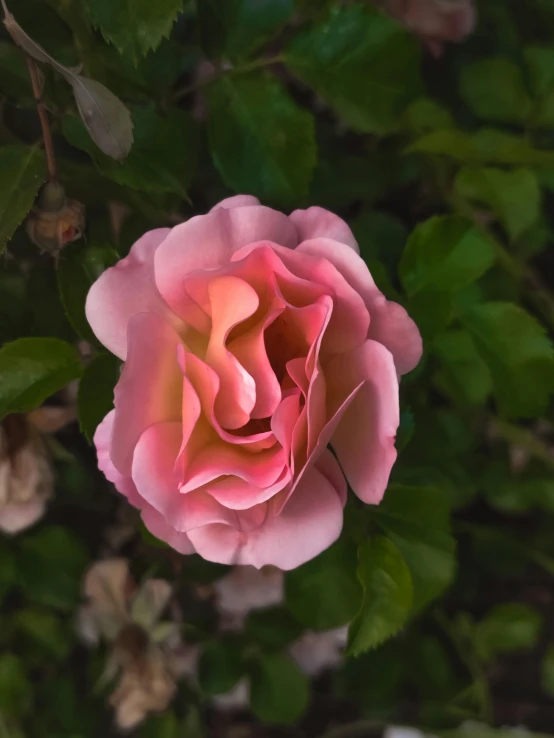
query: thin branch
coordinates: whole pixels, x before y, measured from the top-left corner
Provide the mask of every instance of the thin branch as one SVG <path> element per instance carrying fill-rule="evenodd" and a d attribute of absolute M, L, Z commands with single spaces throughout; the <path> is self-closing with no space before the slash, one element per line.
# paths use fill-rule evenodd
<path fill-rule="evenodd" d="M 32 87 L 42 131 L 44 145 L 46 156 L 49 179 L 52 182 L 57 181 L 57 168 L 54 151 L 52 136 L 48 119 L 48 115 L 42 97 L 42 88 L 37 67 L 34 61 L 29 57 L 27 57 L 27 63 L 30 75 Z"/>
<path fill-rule="evenodd" d="M 554 453 L 552 449 L 535 435 L 527 428 L 494 418 L 492 422 L 493 428 L 500 437 L 510 444 L 519 446 L 527 450 L 530 455 L 540 460 L 554 472 Z"/>

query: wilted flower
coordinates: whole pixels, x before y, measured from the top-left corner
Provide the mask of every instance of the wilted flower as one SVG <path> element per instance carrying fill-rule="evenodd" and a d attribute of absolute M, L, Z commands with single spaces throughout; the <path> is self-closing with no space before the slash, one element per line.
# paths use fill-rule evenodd
<path fill-rule="evenodd" d="M 85 576 L 84 591 L 88 601 L 79 613 L 77 627 L 84 640 L 94 643 L 102 637 L 111 644 L 112 650 L 103 678 L 110 679 L 119 674 L 118 684 L 110 698 L 110 704 L 115 708 L 117 725 L 125 730 L 136 726 L 151 712 L 164 711 L 175 694 L 177 677 L 184 673 L 180 639 L 177 624 L 159 620 L 171 597 L 171 585 L 162 579 L 148 579 L 138 589 L 129 573 L 128 563 L 122 559 L 110 559 L 93 564 Z"/>
<path fill-rule="evenodd" d="M 476 12 L 473 0 L 385 0 L 381 5 L 408 28 L 421 37 L 432 54 L 437 57 L 442 54 L 444 42 L 460 42 L 473 32 L 476 21 Z"/>
<path fill-rule="evenodd" d="M 284 597 L 284 576 L 282 571 L 272 566 L 266 566 L 259 570 L 252 566 L 234 567 L 228 575 L 215 582 L 214 587 L 216 594 L 216 606 L 223 618 L 223 626 L 228 629 L 240 629 L 248 613 L 253 610 L 281 604 Z"/>
<path fill-rule="evenodd" d="M 51 407 L 44 407 L 27 414 L 9 414 L 0 424 L 0 530 L 5 533 L 12 534 L 18 533 L 34 524 L 44 515 L 48 499 L 52 496 L 54 478 L 50 462 L 40 433 L 56 432 L 73 418 L 73 411 L 67 408 Z"/>
<path fill-rule="evenodd" d="M 82 237 L 85 226 L 85 208 L 80 202 L 66 198 L 64 188 L 59 183 L 47 183 L 41 192 L 33 210 L 27 221 L 27 232 L 32 241 L 42 250 L 56 254 L 66 245 Z"/>
<path fill-rule="evenodd" d="M 348 627 L 344 627 L 321 632 L 308 631 L 290 646 L 289 650 L 290 654 L 297 663 L 303 672 L 310 676 L 316 676 L 328 669 L 338 666 L 342 662 L 344 648 L 347 640 Z"/>

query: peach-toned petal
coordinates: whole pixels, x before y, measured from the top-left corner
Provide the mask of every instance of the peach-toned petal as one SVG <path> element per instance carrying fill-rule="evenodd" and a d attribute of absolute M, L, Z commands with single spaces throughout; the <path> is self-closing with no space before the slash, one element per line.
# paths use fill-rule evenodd
<path fill-rule="evenodd" d="M 175 467 L 181 445 L 182 435 L 182 426 L 179 421 L 155 423 L 144 430 L 135 446 L 132 461 L 132 475 L 139 495 L 162 514 L 166 516 L 173 500 L 179 496 L 179 479 Z"/>
<path fill-rule="evenodd" d="M 190 299 L 184 285 L 188 274 L 196 270 L 211 269 L 227 264 L 234 253 L 247 244 L 267 239 L 294 249 L 298 242 L 295 227 L 285 215 L 269 208 L 259 205 L 228 208 L 222 207 L 202 216 L 197 216 L 174 228 L 164 241 L 162 250 L 157 250 L 154 261 L 155 271 L 155 281 L 163 297 L 178 315 L 185 315 L 190 306 Z"/>
<path fill-rule="evenodd" d="M 363 382 L 362 386 L 345 412 L 331 438 L 331 445 L 352 488 L 359 498 L 370 504 L 378 504 L 383 497 L 397 453 L 394 444 L 399 422 L 399 400 L 397 375 L 392 355 L 382 344 L 369 339 L 363 346 L 332 360 L 325 370 L 329 385 L 342 393 Z"/>
<path fill-rule="evenodd" d="M 154 280 L 154 253 L 170 232 L 169 228 L 161 228 L 146 233 L 132 247 L 128 255 L 114 266 L 106 270 L 91 287 L 86 300 L 86 311 L 87 319 L 100 342 L 121 359 L 125 360 L 127 352 L 127 326 L 130 318 L 139 312 L 153 312 L 167 317 L 172 313 L 159 293 Z"/>
<path fill-rule="evenodd" d="M 359 248 L 357 242 L 349 226 L 339 217 L 329 211 L 317 206 L 313 206 L 305 210 L 295 210 L 289 217 L 295 225 L 298 231 L 300 243 L 309 240 L 317 238 L 328 238 L 342 243 L 348 246 L 359 254 Z"/>
<path fill-rule="evenodd" d="M 387 300 L 378 289 L 364 261 L 350 249 L 335 241 L 323 238 L 319 238 L 301 244 L 296 251 L 322 257 L 331 262 L 347 281 L 364 299 L 370 316 L 370 323 L 368 337 L 380 342 L 393 354 L 398 373 L 404 374 L 412 370 L 420 360 L 422 352 L 422 341 L 417 327 L 401 305 Z"/>
<path fill-rule="evenodd" d="M 134 447 L 143 431 L 151 424 L 181 420 L 182 376 L 177 357 L 177 348 L 181 343 L 180 338 L 164 319 L 153 313 L 140 313 L 129 320 L 128 339 L 128 358 L 114 393 L 115 416 L 111 449 L 111 458 L 115 466 L 123 475 L 130 476 Z"/>
<path fill-rule="evenodd" d="M 314 468 L 305 477 L 278 516 L 267 519 L 263 525 L 249 532 L 241 532 L 224 525 L 210 525 L 189 532 L 189 536 L 198 553 L 208 560 L 228 564 L 250 564 L 258 568 L 267 565 L 273 565 L 285 570 L 296 568 L 329 547 L 339 536 L 342 528 L 343 518 L 341 499 L 325 475 Z"/>
<path fill-rule="evenodd" d="M 256 388 L 255 381 L 226 346 L 227 337 L 233 328 L 253 315 L 258 308 L 259 300 L 255 291 L 247 282 L 232 276 L 216 278 L 211 281 L 208 289 L 211 307 L 212 327 L 206 358 L 206 362 L 217 372 L 220 380 L 220 390 L 215 402 L 215 413 L 222 426 L 231 429 L 239 428 L 247 423 L 256 402 Z"/>

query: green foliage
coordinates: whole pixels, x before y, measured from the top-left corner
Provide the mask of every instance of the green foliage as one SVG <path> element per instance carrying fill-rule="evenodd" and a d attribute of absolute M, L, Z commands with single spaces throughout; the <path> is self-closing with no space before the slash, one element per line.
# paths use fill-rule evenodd
<path fill-rule="evenodd" d="M 468 65 L 463 69 L 460 80 L 461 86 L 461 92 L 466 102 L 477 116 L 488 121 L 511 123 L 519 123 L 524 122 L 532 105 L 526 91 L 522 74 L 518 67 L 507 59 L 499 58 L 491 58 Z"/>
<path fill-rule="evenodd" d="M 0 370 L 3 382 L 0 391 L 0 418 L 12 412 L 27 412 L 37 407 L 52 394 L 80 375 L 81 367 L 78 355 L 74 348 L 66 342 L 52 338 L 23 338 L 4 345 L 0 351 Z"/>
<path fill-rule="evenodd" d="M 420 85 L 418 70 L 419 51 L 412 37 L 394 22 L 365 4 L 348 7 L 334 6 L 323 21 L 296 38 L 286 52 L 286 63 L 301 80 L 319 93 L 352 128 L 365 133 L 388 134 L 398 128 L 402 111 L 419 91 Z"/>
<path fill-rule="evenodd" d="M 292 660 L 282 655 L 277 654 L 265 656 L 257 660 L 252 667 L 250 686 L 251 709 L 256 716 L 265 722 L 279 724 L 293 724 L 299 720 L 307 708 L 309 699 L 309 685 L 308 680 Z"/>
<path fill-rule="evenodd" d="M 477 652 L 483 661 L 489 661 L 500 653 L 509 652 L 521 649 L 531 648 L 536 644 L 542 623 L 541 614 L 527 605 L 515 603 L 499 605 L 492 611 L 477 626 L 475 632 L 475 639 Z"/>
<path fill-rule="evenodd" d="M 231 636 L 216 641 L 210 642 L 203 649 L 199 664 L 198 676 L 201 688 L 207 695 L 220 694 L 230 691 L 245 672 L 245 666 L 242 651 L 242 643 Z"/>
<path fill-rule="evenodd" d="M 97 427 L 113 406 L 114 396 L 114 389 L 119 377 L 120 372 L 119 362 L 115 356 L 104 353 L 96 356 L 84 371 L 79 384 L 78 403 L 78 412 L 81 429 L 91 443 Z"/>
<path fill-rule="evenodd" d="M 413 600 L 413 587 L 410 571 L 398 547 L 389 539 L 383 536 L 375 536 L 360 546 L 358 557 L 358 577 L 364 591 L 363 600 L 360 610 L 352 621 L 349 629 L 347 654 L 354 656 L 377 646 L 395 634 L 405 623 L 409 615 Z"/>
<path fill-rule="evenodd" d="M 227 185 L 237 192 L 245 192 L 276 202 L 290 204 L 307 193 L 316 159 L 313 120 L 310 114 L 298 108 L 278 81 L 265 73 L 253 73 L 248 75 L 229 77 L 211 83 L 207 91 L 208 107 L 208 133 L 213 161 Z"/>
<path fill-rule="evenodd" d="M 45 163 L 43 153 L 37 148 L 31 148 L 20 145 L 13 145 L 0 148 L 0 253 L 2 252 L 16 229 L 23 220 L 31 208 L 38 191 L 45 179 Z"/>
<path fill-rule="evenodd" d="M 362 592 L 356 574 L 356 548 L 353 542 L 341 540 L 314 559 L 286 575 L 285 595 L 287 605 L 299 622 L 315 630 L 324 630 L 338 627 L 347 624 L 359 610 Z"/>
<path fill-rule="evenodd" d="M 0 710 L 8 716 L 19 716 L 27 711 L 31 705 L 32 695 L 32 684 L 25 673 L 25 669 L 21 660 L 13 654 L 9 653 L 5 653 L 0 656 Z"/>

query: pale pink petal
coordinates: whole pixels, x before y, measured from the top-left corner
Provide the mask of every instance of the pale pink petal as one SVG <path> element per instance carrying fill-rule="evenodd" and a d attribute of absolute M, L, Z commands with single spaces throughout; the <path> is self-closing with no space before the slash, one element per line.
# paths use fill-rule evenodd
<path fill-rule="evenodd" d="M 341 499 L 325 475 L 314 468 L 305 477 L 278 516 L 267 519 L 263 525 L 249 532 L 241 532 L 224 525 L 209 525 L 189 532 L 189 536 L 198 553 L 208 560 L 228 564 L 250 564 L 258 568 L 267 565 L 273 565 L 285 570 L 292 570 L 316 556 L 331 545 L 339 536 L 342 528 L 343 518 Z"/>
<path fill-rule="evenodd" d="M 181 345 L 181 340 L 169 323 L 155 313 L 140 313 L 129 320 L 128 337 L 128 358 L 114 393 L 115 415 L 111 452 L 111 459 L 118 470 L 125 476 L 130 476 L 134 447 L 143 431 L 151 424 L 181 420 L 182 375 L 177 358 L 177 347 Z"/>
<path fill-rule="evenodd" d="M 329 449 L 326 447 L 319 457 L 316 463 L 317 468 L 327 479 L 336 491 L 340 498 L 343 506 L 347 503 L 347 483 L 338 461 Z"/>
<path fill-rule="evenodd" d="M 363 382 L 362 386 L 345 412 L 331 438 L 331 444 L 351 487 L 360 499 L 369 504 L 378 504 L 384 495 L 392 467 L 396 459 L 395 438 L 399 423 L 399 395 L 397 374 L 391 353 L 382 344 L 369 339 L 364 345 L 346 354 L 334 358 L 325 369 L 328 385 L 343 393 Z"/>
<path fill-rule="evenodd" d="M 213 207 L 210 211 L 211 212 L 220 208 L 229 209 L 239 207 L 260 205 L 260 201 L 256 197 L 249 195 L 236 195 L 225 199 Z"/>
<path fill-rule="evenodd" d="M 368 337 L 380 342 L 393 354 L 398 373 L 404 374 L 412 370 L 420 360 L 422 352 L 422 341 L 417 327 L 403 307 L 386 299 L 378 289 L 364 261 L 350 249 L 335 241 L 321 238 L 303 243 L 295 251 L 322 257 L 330 261 L 349 283 L 364 299 L 370 316 L 370 323 Z"/>
<path fill-rule="evenodd" d="M 172 313 L 159 293 L 154 280 L 154 253 L 170 232 L 169 228 L 161 228 L 146 233 L 132 247 L 128 255 L 114 266 L 106 270 L 91 287 L 86 300 L 86 313 L 87 319 L 100 342 L 121 359 L 125 360 L 127 352 L 127 325 L 130 318 L 140 312 L 152 312 L 167 316 Z"/>
<path fill-rule="evenodd" d="M 146 507 L 142 512 L 142 519 L 145 526 L 152 535 L 166 543 L 181 554 L 193 554 L 195 550 L 186 533 L 179 532 L 172 528 L 162 515 L 150 507 Z"/>
<path fill-rule="evenodd" d="M 291 221 L 282 213 L 260 205 L 229 208 L 221 207 L 205 215 L 194 217 L 173 229 L 164 241 L 161 250 L 156 250 L 155 261 L 155 280 L 158 288 L 165 299 L 178 315 L 185 315 L 190 306 L 190 298 L 184 287 L 187 275 L 196 270 L 217 268 L 228 263 L 234 253 L 246 245 L 263 240 L 269 240 L 290 248 L 295 248 L 298 242 L 296 230 Z"/>
<path fill-rule="evenodd" d="M 270 499 L 279 492 L 290 482 L 292 475 L 289 469 L 284 467 L 281 474 L 274 483 L 261 487 L 253 485 L 235 476 L 227 476 L 208 484 L 203 488 L 215 499 L 224 506 L 232 510 L 247 510 Z"/>
<path fill-rule="evenodd" d="M 0 531 L 10 535 L 14 535 L 32 526 L 42 518 L 46 511 L 47 501 L 44 499 L 32 499 L 25 502 L 9 502 L 0 508 Z"/>
<path fill-rule="evenodd" d="M 359 254 L 359 248 L 357 242 L 349 226 L 339 217 L 329 211 L 317 206 L 313 206 L 305 210 L 295 210 L 289 217 L 296 226 L 299 236 L 300 243 L 309 240 L 317 238 L 328 238 L 342 243 L 348 246 Z"/>
<path fill-rule="evenodd" d="M 97 428 L 93 439 L 97 451 L 98 467 L 121 494 L 123 494 L 134 507 L 141 507 L 142 500 L 136 489 L 136 486 L 130 477 L 124 476 L 115 468 L 110 456 L 110 451 L 112 440 L 113 426 L 115 415 L 115 410 L 111 410 Z"/>

